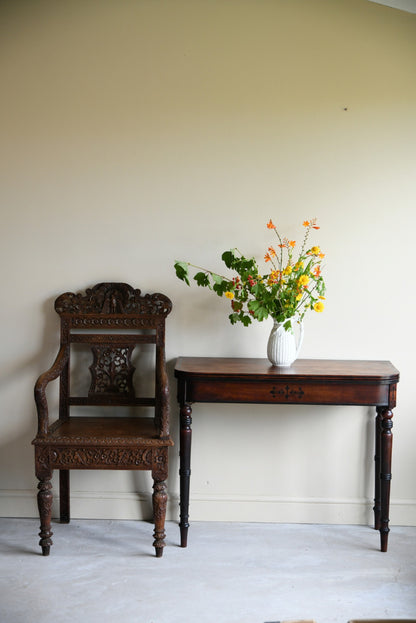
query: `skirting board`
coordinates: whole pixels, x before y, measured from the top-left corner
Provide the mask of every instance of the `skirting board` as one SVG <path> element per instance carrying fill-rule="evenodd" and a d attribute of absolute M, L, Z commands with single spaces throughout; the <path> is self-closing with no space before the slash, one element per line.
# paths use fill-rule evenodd
<path fill-rule="evenodd" d="M 371 525 L 373 521 L 372 499 L 284 498 L 261 496 L 201 496 L 194 494 L 190 501 L 190 521 L 266 522 L 289 523 L 309 523 Z M 72 518 L 129 519 L 150 519 L 152 512 L 151 492 L 144 494 L 129 492 L 88 492 L 72 491 L 71 496 L 71 514 Z M 0 517 L 36 517 L 38 513 L 36 501 L 36 490 L 0 490 Z M 390 507 L 390 525 L 416 526 L 416 500 L 403 500 L 391 498 Z M 167 519 L 175 521 L 179 516 L 179 500 L 177 494 L 169 494 Z M 53 516 L 58 517 L 59 498 L 56 491 L 53 507 Z"/>

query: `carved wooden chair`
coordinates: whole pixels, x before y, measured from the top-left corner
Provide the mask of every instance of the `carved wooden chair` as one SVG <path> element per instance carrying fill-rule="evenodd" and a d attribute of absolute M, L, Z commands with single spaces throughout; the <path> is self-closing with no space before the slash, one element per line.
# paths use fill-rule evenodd
<path fill-rule="evenodd" d="M 40 376 L 35 386 L 35 398 L 38 416 L 38 432 L 34 440 L 36 476 L 39 480 L 38 503 L 41 524 L 39 536 L 43 555 L 48 555 L 52 544 L 51 535 L 52 490 L 51 479 L 54 468 L 60 470 L 60 521 L 67 524 L 70 520 L 69 473 L 71 469 L 151 470 L 153 479 L 154 545 L 157 557 L 162 557 L 165 541 L 165 520 L 167 499 L 166 482 L 168 471 L 168 448 L 173 445 L 169 432 L 169 395 L 165 356 L 165 320 L 172 307 L 171 301 L 163 294 L 142 295 L 140 291 L 124 283 L 100 283 L 83 293 L 64 293 L 55 300 L 55 309 L 61 320 L 61 345 L 56 360 L 50 369 Z M 154 387 L 151 397 L 136 397 L 134 367 L 136 351 L 153 349 Z M 77 349 L 88 348 L 90 374 L 83 395 L 78 395 L 69 379 L 77 379 L 73 365 L 83 361 Z M 59 418 L 50 425 L 46 393 L 47 385 L 59 377 Z M 83 408 L 98 415 L 73 415 L 73 407 Z M 141 416 L 133 415 L 133 407 L 141 407 Z M 149 352 L 143 357 L 148 362 Z"/>

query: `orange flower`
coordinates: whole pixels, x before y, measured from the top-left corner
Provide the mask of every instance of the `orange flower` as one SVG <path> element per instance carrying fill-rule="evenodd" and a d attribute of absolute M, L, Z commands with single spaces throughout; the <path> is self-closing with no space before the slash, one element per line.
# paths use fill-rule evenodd
<path fill-rule="evenodd" d="M 269 253 L 266 253 L 264 257 L 264 261 L 267 262 L 271 261 L 271 258 Z"/>
<path fill-rule="evenodd" d="M 325 254 L 323 253 L 319 253 L 318 257 L 321 259 L 323 259 L 325 256 Z"/>
<path fill-rule="evenodd" d="M 268 285 L 272 285 L 272 284 L 277 282 L 278 281 L 280 276 L 280 272 L 278 271 L 271 271 L 271 272 L 267 281 Z"/>
<path fill-rule="evenodd" d="M 289 241 L 289 243 L 290 247 L 294 248 L 296 244 L 296 241 L 292 240 L 293 241 Z"/>
<path fill-rule="evenodd" d="M 276 229 L 276 227 L 273 223 L 271 219 L 270 219 L 268 223 L 267 222 L 267 227 L 270 229 Z"/>
<path fill-rule="evenodd" d="M 310 227 L 317 230 L 321 228 L 320 227 L 316 225 L 316 218 L 315 218 L 310 221 L 304 221 L 303 224 L 306 227 Z"/>
<path fill-rule="evenodd" d="M 269 252 L 271 257 L 275 257 L 276 256 L 276 252 L 272 246 L 271 245 L 268 249 Z"/>
<path fill-rule="evenodd" d="M 313 271 L 316 277 L 319 277 L 321 274 L 321 268 L 319 265 L 315 267 Z"/>

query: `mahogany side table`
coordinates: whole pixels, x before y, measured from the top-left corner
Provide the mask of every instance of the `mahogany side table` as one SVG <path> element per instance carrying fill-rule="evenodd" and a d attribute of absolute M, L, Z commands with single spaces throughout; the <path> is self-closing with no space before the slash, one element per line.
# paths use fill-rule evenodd
<path fill-rule="evenodd" d="M 396 404 L 396 390 L 400 372 L 388 361 L 337 360 L 299 359 L 289 368 L 274 368 L 267 359 L 242 358 L 180 357 L 174 367 L 178 385 L 178 400 L 180 408 L 180 520 L 181 546 L 186 548 L 189 524 L 189 498 L 191 467 L 192 403 L 234 403 L 374 406 L 376 411 L 375 424 L 375 483 L 374 526 L 380 533 L 381 551 L 386 553 L 388 544 L 392 443 L 393 409 Z"/>

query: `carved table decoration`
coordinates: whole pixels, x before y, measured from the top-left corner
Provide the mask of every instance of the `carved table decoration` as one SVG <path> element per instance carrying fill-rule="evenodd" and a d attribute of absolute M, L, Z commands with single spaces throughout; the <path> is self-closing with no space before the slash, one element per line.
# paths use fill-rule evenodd
<path fill-rule="evenodd" d="M 261 274 L 255 257 L 247 258 L 236 249 L 232 249 L 222 254 L 222 259 L 227 268 L 234 271 L 234 276 L 226 277 L 184 261 L 175 261 L 176 276 L 189 285 L 189 267 L 197 270 L 193 278 L 199 286 L 207 287 L 220 296 L 225 296 L 230 302 L 232 311 L 228 318 L 232 324 L 240 322 L 245 326 L 251 324 L 253 318 L 261 322 L 269 317 L 273 318 L 273 325 L 267 347 L 267 356 L 273 365 L 279 367 L 289 367 L 295 360 L 299 353 L 303 338 L 303 321 L 306 311 L 322 312 L 324 308 L 325 283 L 321 274 L 321 267 L 324 256 L 319 246 L 308 246 L 309 235 L 312 229 L 317 230 L 316 219 L 304 221 L 305 233 L 301 248 L 295 258 L 296 241 L 281 236 L 271 219 L 266 227 L 274 232 L 277 238 L 277 249 L 270 244 L 264 257 L 265 263 L 270 263 L 271 269 L 268 274 Z M 293 327 L 299 325 L 299 339 L 296 345 Z"/>

